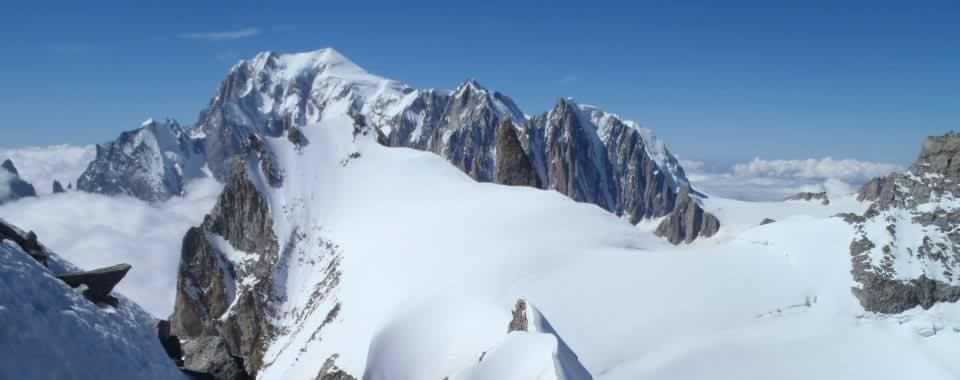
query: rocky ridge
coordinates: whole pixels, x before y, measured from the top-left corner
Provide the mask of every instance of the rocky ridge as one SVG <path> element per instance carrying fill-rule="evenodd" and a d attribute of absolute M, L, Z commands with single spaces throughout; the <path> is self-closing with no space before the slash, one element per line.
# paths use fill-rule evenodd
<path fill-rule="evenodd" d="M 863 216 L 845 218 L 855 227 L 856 235 L 849 248 L 853 264 L 852 275 L 857 284 L 852 290 L 866 311 L 884 313 L 899 313 L 918 306 L 927 309 L 939 302 L 956 302 L 960 297 L 960 220 L 960 134 L 950 133 L 945 135 L 926 138 L 918 158 L 907 172 L 893 174 L 866 184 L 860 193 L 861 200 L 874 200 Z"/>

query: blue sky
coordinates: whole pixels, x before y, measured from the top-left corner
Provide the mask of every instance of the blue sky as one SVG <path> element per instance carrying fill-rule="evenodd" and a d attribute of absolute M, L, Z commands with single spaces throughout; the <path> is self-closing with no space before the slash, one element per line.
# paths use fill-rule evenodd
<path fill-rule="evenodd" d="M 842 2 L 831 1 L 775 2 L 577 2 L 476 1 L 472 2 L 311 2 L 307 3 L 130 1 L 80 3 L 32 2 L 0 5 L 0 112 L 0 147 L 63 143 L 92 143 L 110 140 L 123 130 L 135 128 L 145 117 L 170 117 L 192 124 L 231 64 L 265 50 L 291 52 L 332 46 L 369 71 L 419 87 L 451 88 L 467 77 L 512 96 L 528 114 L 544 112 L 562 95 L 602 107 L 653 128 L 681 158 L 715 161 L 743 161 L 754 157 L 788 159 L 830 156 L 906 164 L 915 157 L 923 137 L 960 127 L 960 7 L 956 2 Z"/>

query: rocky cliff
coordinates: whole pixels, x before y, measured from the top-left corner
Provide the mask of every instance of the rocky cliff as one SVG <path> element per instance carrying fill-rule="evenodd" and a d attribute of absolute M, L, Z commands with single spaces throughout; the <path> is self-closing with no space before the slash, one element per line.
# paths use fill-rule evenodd
<path fill-rule="evenodd" d="M 919 306 L 926 309 L 938 302 L 956 302 L 960 297 L 960 220 L 960 134 L 950 133 L 943 136 L 929 137 L 924 143 L 919 156 L 907 172 L 894 174 L 868 183 L 860 193 L 862 199 L 875 201 L 862 216 L 846 219 L 855 226 L 856 236 L 850 246 L 853 265 L 852 274 L 858 285 L 852 289 L 865 310 L 884 313 L 897 313 Z"/>

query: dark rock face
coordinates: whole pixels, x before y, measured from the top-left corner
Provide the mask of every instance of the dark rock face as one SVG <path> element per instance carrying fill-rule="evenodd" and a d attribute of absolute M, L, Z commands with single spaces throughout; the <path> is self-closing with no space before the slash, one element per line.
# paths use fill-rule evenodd
<path fill-rule="evenodd" d="M 829 205 L 830 201 L 828 196 L 826 192 L 816 192 L 818 193 L 810 192 L 802 192 L 789 196 L 784 199 L 785 201 L 794 200 L 798 200 L 809 201 L 818 200 L 824 205 Z"/>
<path fill-rule="evenodd" d="M 183 350 L 178 336 L 171 334 L 171 326 L 169 321 L 165 320 L 160 320 L 157 324 L 157 336 L 166 353 L 175 363 L 179 367 L 184 367 L 183 356 Z"/>
<path fill-rule="evenodd" d="M 696 199 L 689 194 L 689 187 L 684 187 L 678 196 L 679 200 L 673 212 L 661 222 L 656 231 L 657 236 L 666 237 L 672 244 L 689 243 L 701 236 L 706 237 L 711 237 L 719 231 L 720 223 L 716 217 L 702 208 Z"/>
<path fill-rule="evenodd" d="M 96 146 L 96 158 L 89 165 L 77 181 L 77 190 L 112 195 L 127 195 L 147 201 L 161 201 L 183 193 L 186 180 L 205 176 L 201 169 L 204 163 L 203 147 L 199 141 L 190 137 L 187 132 L 174 121 L 158 122 L 149 119 L 141 128 L 122 133 L 116 141 Z"/>
<path fill-rule="evenodd" d="M 886 177 L 877 177 L 868 182 L 859 190 L 857 198 L 858 201 L 875 201 L 879 198 L 881 194 L 890 184 Z"/>
<path fill-rule="evenodd" d="M 66 273 L 56 276 L 70 287 L 76 288 L 82 285 L 88 289 L 83 293 L 87 298 L 96 303 L 114 303 L 115 301 L 110 295 L 113 289 L 126 275 L 131 268 L 130 264 L 120 264 L 112 266 L 88 271 Z"/>
<path fill-rule="evenodd" d="M 512 119 L 520 122 L 524 120 L 522 114 L 511 99 L 497 92 L 490 92 L 474 81 L 465 81 L 449 97 L 440 119 L 440 124 L 426 128 L 432 130 L 432 135 L 427 144 L 427 149 L 444 157 L 451 163 L 478 181 L 483 182 L 492 182 L 494 175 L 494 149 L 496 142 L 496 129 L 503 119 Z"/>
<path fill-rule="evenodd" d="M 874 202 L 862 216 L 845 215 L 843 219 L 854 226 L 856 236 L 850 246 L 852 265 L 851 274 L 858 285 L 851 289 L 866 311 L 884 313 L 899 313 L 915 307 L 929 308 L 938 302 L 957 302 L 960 297 L 960 230 L 960 214 L 949 200 L 960 194 L 960 171 L 954 159 L 960 157 L 960 135 L 949 133 L 927 139 L 919 156 L 908 173 L 894 173 L 887 177 L 873 180 L 860 191 L 859 199 Z M 922 236 L 912 236 L 918 233 L 913 226 L 922 228 Z"/>
<path fill-rule="evenodd" d="M 36 191 L 32 184 L 20 178 L 19 173 L 11 160 L 7 159 L 0 166 L 0 171 L 5 172 L 0 174 L 0 205 L 6 202 L 13 201 L 26 197 L 37 197 Z"/>
<path fill-rule="evenodd" d="M 765 218 L 761 221 L 760 225 L 765 225 L 769 224 L 777 222 L 776 221 L 776 220 L 769 218 Z"/>
<path fill-rule="evenodd" d="M 254 379 L 246 372 L 243 359 L 229 354 L 226 343 L 223 339 L 217 336 L 201 336 L 187 341 L 183 346 L 184 351 L 188 353 L 184 361 L 186 372 L 196 378 L 203 378 L 219 380 L 250 380 Z"/>
<path fill-rule="evenodd" d="M 52 187 L 52 193 L 54 194 L 65 193 L 66 191 L 62 185 L 58 180 L 54 180 Z"/>
<path fill-rule="evenodd" d="M 230 355 L 243 358 L 248 373 L 256 373 L 262 364 L 262 357 L 272 330 L 270 322 L 271 311 L 267 306 L 272 293 L 272 274 L 278 259 L 278 242 L 273 233 L 272 217 L 267 202 L 247 175 L 247 165 L 241 160 L 235 160 L 231 174 L 214 208 L 205 218 L 202 226 L 191 228 L 184 237 L 174 314 L 171 319 L 173 333 L 188 341 L 202 337 L 219 337 Z M 249 260 L 237 261 L 231 260 L 232 255 L 223 250 L 239 251 L 246 254 Z M 184 349 L 187 359 L 196 354 L 190 349 L 197 346 L 185 345 Z M 243 278 L 254 278 L 259 281 L 244 282 Z"/>
<path fill-rule="evenodd" d="M 497 132 L 496 157 L 495 161 L 494 182 L 510 186 L 524 186 L 540 188 L 540 181 L 536 171 L 529 158 L 524 151 L 513 124 L 508 120 L 503 120 Z"/>

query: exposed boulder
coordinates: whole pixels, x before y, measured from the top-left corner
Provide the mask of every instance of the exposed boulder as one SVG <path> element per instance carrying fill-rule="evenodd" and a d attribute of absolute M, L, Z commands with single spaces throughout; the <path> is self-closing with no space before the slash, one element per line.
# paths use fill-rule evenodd
<path fill-rule="evenodd" d="M 769 218 L 764 218 L 760 223 L 760 225 L 765 225 L 769 224 L 777 222 L 776 221 L 776 220 Z"/>
<path fill-rule="evenodd" d="M 62 185 L 58 180 L 54 180 L 53 184 L 52 185 L 52 193 L 54 194 L 65 193 L 66 191 Z"/>
<path fill-rule="evenodd" d="M 711 237 L 719 231 L 720 222 L 713 214 L 704 210 L 697 199 L 690 195 L 689 187 L 684 187 L 678 196 L 678 202 L 675 208 L 658 226 L 655 232 L 657 236 L 666 237 L 672 244 L 689 243 L 700 237 Z"/>
<path fill-rule="evenodd" d="M 112 266 L 89 271 L 71 272 L 58 275 L 57 277 L 69 286 L 75 288 L 85 285 L 86 289 L 83 292 L 84 296 L 93 302 L 97 303 L 116 304 L 116 299 L 110 295 L 113 289 L 125 276 L 132 267 L 128 264 L 120 264 Z"/>
<path fill-rule="evenodd" d="M 794 200 L 811 201 L 818 200 L 824 205 L 829 205 L 830 201 L 828 196 L 826 192 L 801 192 L 796 194 L 788 196 L 783 199 L 786 201 Z"/>
<path fill-rule="evenodd" d="M 292 143 L 299 149 L 307 145 L 309 145 L 309 141 L 303 133 L 300 128 L 292 127 L 287 129 L 287 139 Z"/>
<path fill-rule="evenodd" d="M 505 118 L 500 124 L 497 133 L 496 155 L 494 173 L 494 182 L 505 185 L 514 186 L 525 186 L 539 188 L 541 184 L 536 171 L 531 161 L 525 152 L 512 122 Z"/>

